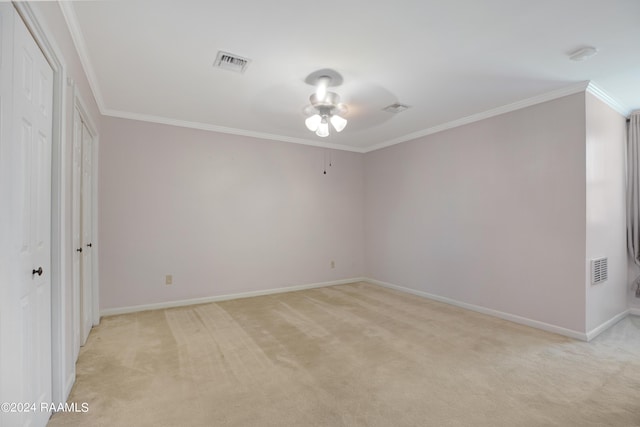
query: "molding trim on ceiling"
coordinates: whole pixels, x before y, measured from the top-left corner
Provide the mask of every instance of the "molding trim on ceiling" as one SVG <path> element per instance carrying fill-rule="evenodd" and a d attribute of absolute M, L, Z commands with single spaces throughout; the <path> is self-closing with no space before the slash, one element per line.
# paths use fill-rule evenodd
<path fill-rule="evenodd" d="M 392 140 L 369 147 L 365 152 L 373 151 L 420 138 L 426 136 L 461 126 L 528 107 L 577 93 L 584 92 L 587 88 L 590 82 L 586 81 L 556 90 L 492 109 L 438 125 L 419 131 L 396 138 Z"/>
<path fill-rule="evenodd" d="M 596 97 L 623 116 L 628 117 L 631 113 L 631 109 L 627 107 L 601 89 L 601 88 L 591 81 L 586 88 L 586 92 L 590 93 Z"/>
<path fill-rule="evenodd" d="M 107 109 L 105 105 L 95 72 L 89 56 L 84 37 L 80 28 L 72 2 L 63 1 L 58 3 L 65 20 L 96 101 L 101 114 L 108 116 L 169 125 L 277 141 L 293 143 L 360 153 L 366 153 L 416 139 L 464 125 L 566 96 L 586 91 L 592 94 L 625 117 L 630 114 L 630 110 L 608 94 L 591 81 L 585 81 L 556 90 L 465 117 L 428 128 L 368 147 L 355 147 L 342 144 L 336 144 L 233 128 L 129 112 Z"/>
<path fill-rule="evenodd" d="M 220 126 L 209 124 L 162 117 L 158 116 L 112 110 L 106 110 L 101 113 L 106 116 L 161 124 L 174 126 L 241 136 L 251 137 L 259 139 L 277 141 L 339 150 L 360 153 L 365 152 L 363 148 L 331 143 L 321 142 L 299 138 L 285 136 Z"/>
<path fill-rule="evenodd" d="M 66 23 L 80 60 L 82 66 L 84 70 L 95 99 L 99 110 L 103 114 L 106 109 L 95 72 L 89 56 L 84 37 L 81 30 L 72 1 L 57 1 L 58 5 L 61 11 Z"/>
<path fill-rule="evenodd" d="M 620 114 L 626 117 L 630 116 L 631 110 L 609 95 L 592 81 L 585 81 L 557 90 L 519 101 L 449 122 L 438 125 L 382 143 L 369 147 L 364 150 L 365 153 L 384 148 L 450 129 L 513 111 L 581 92 L 589 92 Z"/>

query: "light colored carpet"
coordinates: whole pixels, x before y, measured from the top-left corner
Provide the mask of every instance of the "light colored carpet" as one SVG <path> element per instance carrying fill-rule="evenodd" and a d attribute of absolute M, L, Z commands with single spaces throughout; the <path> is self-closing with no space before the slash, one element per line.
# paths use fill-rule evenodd
<path fill-rule="evenodd" d="M 640 318 L 630 316 L 588 344 L 428 300 L 364 283 L 357 283 L 275 295 L 108 317 L 93 330 L 79 357 L 76 382 L 68 402 L 89 402 L 88 414 L 60 413 L 53 415 L 49 426 L 510 426 L 640 426 Z"/>

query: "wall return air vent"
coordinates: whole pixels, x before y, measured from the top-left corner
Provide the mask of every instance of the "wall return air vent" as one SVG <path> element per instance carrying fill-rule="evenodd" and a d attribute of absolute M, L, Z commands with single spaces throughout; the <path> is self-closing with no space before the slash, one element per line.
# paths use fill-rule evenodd
<path fill-rule="evenodd" d="M 608 278 L 608 258 L 600 258 L 598 259 L 591 259 L 591 284 L 594 285 L 605 282 Z"/>
<path fill-rule="evenodd" d="M 250 59 L 246 58 L 227 52 L 219 51 L 216 58 L 214 63 L 214 67 L 220 68 L 232 71 L 239 73 L 244 73 L 251 61 Z"/>

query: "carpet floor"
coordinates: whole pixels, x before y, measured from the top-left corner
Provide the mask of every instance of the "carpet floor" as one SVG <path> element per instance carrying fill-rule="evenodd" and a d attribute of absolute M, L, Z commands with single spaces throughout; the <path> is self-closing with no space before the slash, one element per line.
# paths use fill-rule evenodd
<path fill-rule="evenodd" d="M 55 413 L 48 426 L 479 426 L 640 426 L 640 317 L 629 316 L 589 344 L 367 283 L 356 283 L 288 293 L 107 317 L 92 332 L 78 359 L 76 381 L 68 402 L 88 403 L 88 413 Z"/>

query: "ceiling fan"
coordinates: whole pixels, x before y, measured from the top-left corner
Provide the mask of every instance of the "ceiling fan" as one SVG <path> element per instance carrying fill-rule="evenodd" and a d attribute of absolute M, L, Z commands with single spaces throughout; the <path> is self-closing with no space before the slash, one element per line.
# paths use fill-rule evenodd
<path fill-rule="evenodd" d="M 347 121 L 343 116 L 347 113 L 348 109 L 346 105 L 340 102 L 340 97 L 337 93 L 327 90 L 331 86 L 339 86 L 342 82 L 342 78 L 336 71 L 326 69 L 315 72 L 308 76 L 304 81 L 316 87 L 316 91 L 310 95 L 310 105 L 305 108 L 305 112 L 307 116 L 305 123 L 306 127 L 320 137 L 325 137 L 329 136 L 331 127 L 337 132 L 341 132 L 347 126 Z"/>

